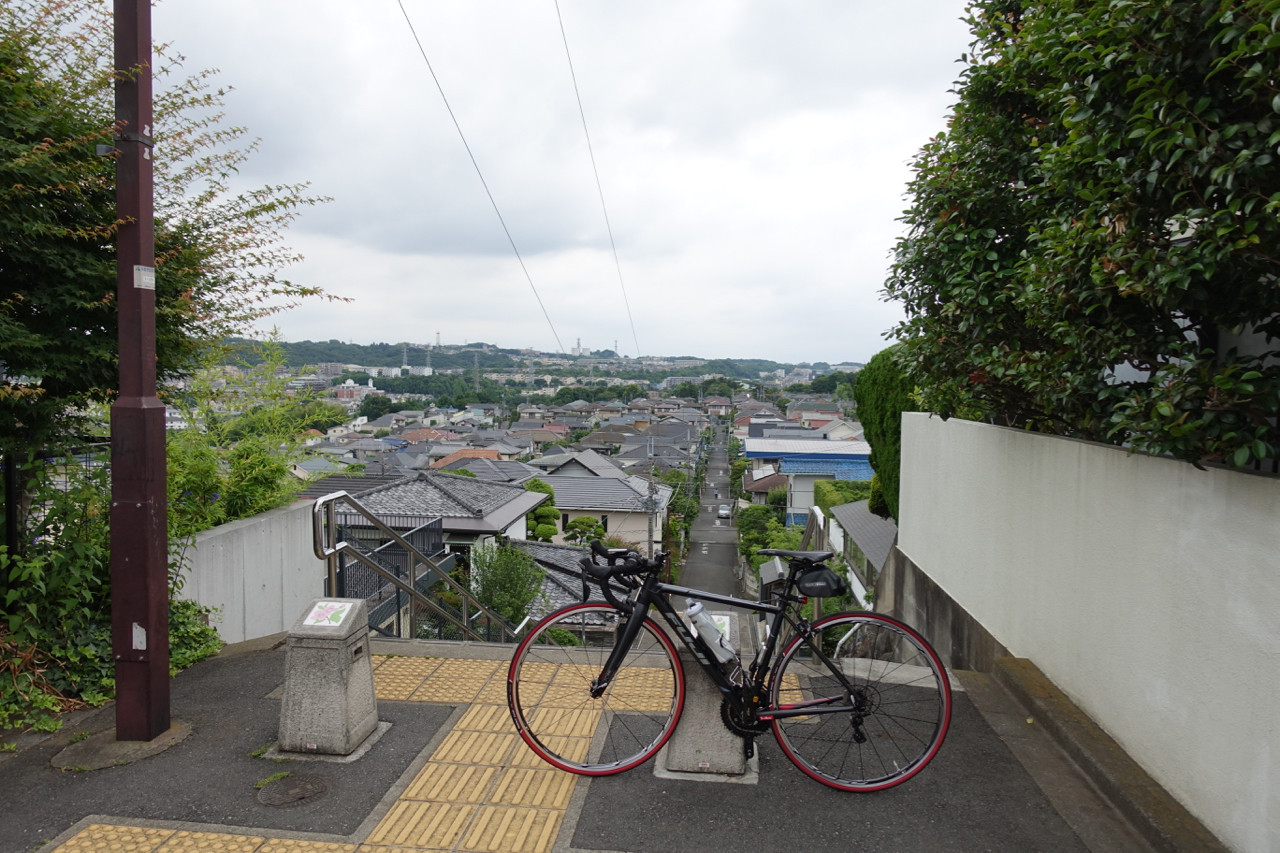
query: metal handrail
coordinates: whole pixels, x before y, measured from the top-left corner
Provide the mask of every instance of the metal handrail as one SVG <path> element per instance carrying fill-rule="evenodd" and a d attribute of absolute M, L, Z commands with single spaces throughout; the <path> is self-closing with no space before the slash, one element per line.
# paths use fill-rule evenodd
<path fill-rule="evenodd" d="M 411 624 L 416 624 L 412 612 L 415 605 L 421 605 L 447 620 L 472 640 L 487 641 L 471 627 L 471 622 L 482 615 L 487 616 L 490 624 L 501 627 L 503 642 L 514 642 L 518 637 L 517 631 L 501 616 L 477 600 L 470 590 L 439 569 L 435 562 L 420 552 L 403 537 L 343 490 L 318 498 L 313 506 L 313 550 L 317 557 L 326 561 L 328 569 L 327 588 L 332 595 L 337 590 L 337 562 L 340 554 L 347 553 L 410 597 Z M 334 507 L 340 500 L 403 549 L 411 557 L 410 583 L 404 581 L 345 540 L 332 544 L 336 538 L 336 525 L 334 521 Z M 463 608 L 461 621 L 422 593 L 412 582 L 416 577 L 419 566 L 426 568 L 461 597 Z M 473 617 L 467 614 L 472 606 L 477 611 Z"/>

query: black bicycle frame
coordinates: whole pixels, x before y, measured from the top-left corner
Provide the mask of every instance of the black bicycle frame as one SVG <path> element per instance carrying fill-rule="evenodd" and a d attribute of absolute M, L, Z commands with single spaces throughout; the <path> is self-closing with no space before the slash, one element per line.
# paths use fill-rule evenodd
<path fill-rule="evenodd" d="M 700 636 L 695 636 L 670 602 L 670 595 L 682 595 L 688 598 L 773 615 L 769 636 L 761 655 L 752 665 L 753 681 L 760 687 L 769 668 L 781 630 L 788 621 L 787 606 L 793 599 L 794 578 L 789 574 L 778 604 L 749 600 L 660 582 L 654 575 L 648 576 L 630 598 L 632 607 L 625 626 L 592 689 L 593 696 L 601 695 L 615 675 L 623 657 L 630 649 L 652 607 L 656 607 L 668 625 L 724 694 L 731 695 L 737 688 L 722 670 L 709 646 Z M 815 646 L 810 643 L 810 648 L 831 672 L 844 682 L 847 694 L 853 689 L 839 669 Z M 770 709 L 771 716 L 790 716 L 816 712 L 813 706 L 793 709 Z M 816 700 L 814 706 L 834 700 Z M 843 708 L 835 708 L 830 711 L 847 710 Z"/>

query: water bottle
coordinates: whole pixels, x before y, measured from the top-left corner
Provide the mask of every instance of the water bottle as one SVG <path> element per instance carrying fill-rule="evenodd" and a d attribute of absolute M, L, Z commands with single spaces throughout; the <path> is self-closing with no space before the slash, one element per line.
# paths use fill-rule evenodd
<path fill-rule="evenodd" d="M 686 616 L 693 626 L 696 633 L 706 644 L 711 650 L 722 667 L 736 665 L 737 661 L 736 651 L 718 629 L 710 615 L 706 611 L 701 602 L 687 599 L 687 605 Z"/>

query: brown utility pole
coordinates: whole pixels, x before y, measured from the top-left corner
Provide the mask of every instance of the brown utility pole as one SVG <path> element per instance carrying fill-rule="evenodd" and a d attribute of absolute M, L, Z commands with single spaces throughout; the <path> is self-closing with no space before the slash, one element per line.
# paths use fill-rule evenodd
<path fill-rule="evenodd" d="M 115 663 L 117 700 L 116 737 L 118 741 L 151 741 L 170 728 L 166 476 L 164 407 L 156 395 L 156 366 L 152 112 L 151 28 L 149 0 L 114 0 L 117 139 L 117 218 L 122 221 L 117 238 L 117 287 L 119 338 L 119 395 L 111 410 L 112 501 L 110 514 L 112 645 Z"/>

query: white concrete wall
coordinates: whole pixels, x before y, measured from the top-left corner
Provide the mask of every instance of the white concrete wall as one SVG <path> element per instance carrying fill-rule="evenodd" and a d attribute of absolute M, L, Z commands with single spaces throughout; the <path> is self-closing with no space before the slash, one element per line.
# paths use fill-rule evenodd
<path fill-rule="evenodd" d="M 308 500 L 199 533 L 188 555 L 188 570 L 180 596 L 218 609 L 213 622 L 225 642 L 235 643 L 289 630 L 311 600 L 323 596 L 327 573 L 325 562 L 315 557 L 312 548 L 311 513 L 313 502 Z"/>
<path fill-rule="evenodd" d="M 1220 470 L 1201 471 L 1186 463 L 1135 455 L 1110 447 L 911 412 L 904 416 L 899 548 L 1016 656 L 1030 659 L 1232 850 L 1265 853 L 1280 850 L 1280 502 L 1280 479 Z"/>

